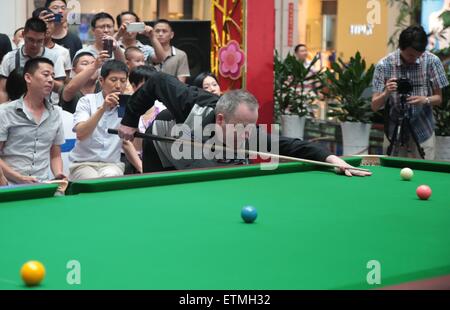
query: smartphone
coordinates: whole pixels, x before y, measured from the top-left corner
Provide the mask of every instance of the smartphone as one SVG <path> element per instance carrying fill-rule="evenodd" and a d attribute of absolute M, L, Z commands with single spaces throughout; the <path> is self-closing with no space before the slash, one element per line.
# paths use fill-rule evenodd
<path fill-rule="evenodd" d="M 132 95 L 128 95 L 123 94 L 119 95 L 119 99 L 118 116 L 119 118 L 123 118 L 125 113 L 125 111 L 128 101 L 131 96 Z"/>
<path fill-rule="evenodd" d="M 57 23 L 61 23 L 62 21 L 62 19 L 63 15 L 58 13 L 54 13 L 54 22 Z"/>
<path fill-rule="evenodd" d="M 141 22 L 137 22 L 135 23 L 131 23 L 127 25 L 127 32 L 131 32 L 129 33 L 135 32 L 140 33 L 138 32 L 143 32 L 145 29 L 145 23 Z"/>
<path fill-rule="evenodd" d="M 112 58 L 113 52 L 113 41 L 109 39 L 105 39 L 107 40 L 103 40 L 103 50 L 108 51 L 109 57 L 110 58 Z"/>

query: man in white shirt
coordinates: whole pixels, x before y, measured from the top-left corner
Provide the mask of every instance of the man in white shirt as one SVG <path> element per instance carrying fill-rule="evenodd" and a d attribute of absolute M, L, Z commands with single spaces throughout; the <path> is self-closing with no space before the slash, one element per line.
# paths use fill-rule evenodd
<path fill-rule="evenodd" d="M 66 74 L 64 68 L 63 60 L 58 54 L 44 46 L 45 36 L 47 29 L 45 22 L 38 18 L 31 18 L 25 23 L 24 36 L 25 45 L 22 48 L 12 51 L 5 55 L 0 67 L 0 103 L 8 101 L 8 97 L 6 93 L 6 80 L 11 72 L 18 67 L 23 68 L 28 60 L 37 57 L 43 57 L 49 59 L 54 63 L 54 90 L 57 91 L 65 80 Z"/>
<path fill-rule="evenodd" d="M 111 135 L 107 133 L 108 128 L 118 128 L 121 120 L 118 115 L 119 95 L 123 93 L 127 85 L 128 69 L 126 65 L 122 62 L 114 60 L 109 60 L 102 67 L 99 79 L 103 91 L 96 94 L 90 94 L 83 97 L 79 100 L 74 117 L 74 130 L 77 136 L 76 144 L 69 157 L 73 164 L 70 168 L 70 180 L 88 179 L 106 177 L 121 176 L 124 172 L 124 165 L 120 160 L 122 141 L 117 135 Z"/>

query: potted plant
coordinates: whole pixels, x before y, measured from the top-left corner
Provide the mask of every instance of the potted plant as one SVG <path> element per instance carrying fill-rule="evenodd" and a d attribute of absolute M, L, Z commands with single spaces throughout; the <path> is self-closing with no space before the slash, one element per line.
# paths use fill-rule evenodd
<path fill-rule="evenodd" d="M 337 118 L 341 123 L 344 151 L 344 155 L 367 154 L 369 145 L 369 138 L 371 126 L 370 121 L 374 114 L 371 108 L 371 87 L 374 71 L 374 66 L 372 65 L 367 69 L 366 63 L 358 51 L 355 56 L 350 58 L 349 63 L 344 63 L 340 57 L 336 63 L 331 64 L 331 69 L 327 69 L 325 74 L 328 91 L 325 95 L 333 99 L 329 104 L 329 116 Z"/>
<path fill-rule="evenodd" d="M 433 113 L 436 121 L 435 128 L 436 139 L 435 148 L 435 160 L 444 161 L 450 161 L 450 87 L 447 87 L 442 90 L 442 104 L 433 109 Z M 450 47 L 442 48 L 438 50 L 433 50 L 434 54 L 439 57 L 443 64 L 446 71 L 447 80 L 450 80 Z M 446 11 L 440 16 L 442 19 L 443 27 L 439 33 L 430 33 L 429 36 L 441 37 L 445 38 L 445 33 L 450 26 L 450 12 Z"/>
<path fill-rule="evenodd" d="M 436 140 L 435 159 L 442 161 L 450 161 L 450 86 L 443 89 L 442 103 L 441 106 L 435 107 L 434 110 L 434 114 L 436 122 L 436 126 L 435 130 L 436 136 Z M 450 79 L 450 69 L 447 67 L 447 79 Z"/>
<path fill-rule="evenodd" d="M 314 71 L 314 67 L 319 59 L 318 56 L 313 59 L 311 63 L 305 65 L 297 60 L 296 57 L 290 54 L 283 60 L 280 57 L 276 51 L 274 63 L 275 73 L 275 90 L 274 94 L 276 110 L 281 119 L 282 135 L 289 137 L 303 139 L 304 128 L 306 116 L 312 113 L 313 109 L 315 108 L 314 101 L 318 98 L 319 92 L 323 84 L 321 79 L 322 73 Z"/>

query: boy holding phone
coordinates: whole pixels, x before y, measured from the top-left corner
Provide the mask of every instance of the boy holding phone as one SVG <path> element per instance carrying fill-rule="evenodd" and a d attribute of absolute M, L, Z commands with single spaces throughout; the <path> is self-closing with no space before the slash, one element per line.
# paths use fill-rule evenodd
<path fill-rule="evenodd" d="M 111 60 L 104 63 L 101 69 L 99 80 L 103 90 L 96 94 L 90 94 L 83 97 L 79 100 L 74 116 L 74 132 L 76 133 L 77 139 L 75 146 L 69 156 L 71 163 L 69 180 L 75 180 L 119 176 L 123 175 L 124 171 L 124 165 L 120 160 L 122 145 L 122 140 L 116 136 L 108 134 L 107 128 L 116 128 L 119 126 L 121 119 L 118 114 L 118 110 L 120 102 L 120 96 L 124 91 L 126 86 L 128 75 L 128 69 L 124 63 L 116 60 Z"/>

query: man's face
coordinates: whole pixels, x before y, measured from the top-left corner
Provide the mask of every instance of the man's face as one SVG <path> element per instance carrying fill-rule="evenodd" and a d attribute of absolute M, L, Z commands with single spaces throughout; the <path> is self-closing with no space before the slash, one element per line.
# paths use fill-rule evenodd
<path fill-rule="evenodd" d="M 14 36 L 13 41 L 16 45 L 19 45 L 22 40 L 23 42 L 24 38 L 23 33 L 23 29 L 18 31 L 17 32 Z"/>
<path fill-rule="evenodd" d="M 423 54 L 423 52 L 420 52 L 410 47 L 400 51 L 401 57 L 404 62 L 405 63 L 410 65 L 411 64 L 415 64 L 418 58 L 419 59 Z"/>
<path fill-rule="evenodd" d="M 302 62 L 305 62 L 307 58 L 308 54 L 308 51 L 306 47 L 303 46 L 299 48 L 296 54 L 298 60 Z"/>
<path fill-rule="evenodd" d="M 67 19 L 67 13 L 68 13 L 66 4 L 62 1 L 58 0 L 51 2 L 48 8 L 55 14 L 59 14 L 63 15 L 62 22 L 65 22 Z"/>
<path fill-rule="evenodd" d="M 156 25 L 155 24 L 154 31 L 155 35 L 156 33 L 156 37 L 161 44 L 169 44 L 171 40 L 174 36 L 174 34 L 172 30 L 168 24 L 164 23 L 160 23 Z"/>
<path fill-rule="evenodd" d="M 114 32 L 114 23 L 111 19 L 107 18 L 105 18 L 97 20 L 94 31 L 94 35 L 96 39 L 98 42 L 102 41 L 103 37 L 106 36 L 112 36 Z"/>
<path fill-rule="evenodd" d="M 139 66 L 141 66 L 145 65 L 145 57 L 143 53 L 141 52 L 135 51 L 133 51 L 128 54 L 128 58 L 126 62 L 127 65 L 130 71 Z"/>
<path fill-rule="evenodd" d="M 53 89 L 54 79 L 54 68 L 50 64 L 44 63 L 40 63 L 38 68 L 33 74 L 27 73 L 24 77 L 27 84 L 27 88 L 29 92 L 37 95 L 38 94 L 42 95 L 42 97 L 46 97 L 50 95 Z"/>
<path fill-rule="evenodd" d="M 216 115 L 216 126 L 219 126 L 223 133 L 223 137 L 218 137 L 221 141 L 226 143 L 229 141 L 233 141 L 233 145 L 237 148 L 242 148 L 246 140 L 249 139 L 251 133 L 247 130 L 238 130 L 251 125 L 256 125 L 258 117 L 258 109 L 253 109 L 246 104 L 242 103 L 236 108 L 233 116 L 227 118 L 222 114 Z M 229 147 L 233 147 L 230 144 Z"/>
<path fill-rule="evenodd" d="M 129 14 L 125 14 L 124 16 L 123 14 L 121 18 L 122 22 L 123 23 L 133 23 L 137 22 L 136 17 L 133 15 Z M 125 32 L 124 37 L 126 39 L 135 39 L 137 35 L 137 33 L 135 33 Z M 118 25 L 119 28 L 122 25 Z"/>
<path fill-rule="evenodd" d="M 24 43 L 25 54 L 31 57 L 36 57 L 40 53 L 42 48 L 43 48 L 45 37 L 45 32 L 36 32 L 32 30 L 27 31 L 29 32 L 24 33 L 24 39 L 25 45 Z"/>
<path fill-rule="evenodd" d="M 118 92 L 122 94 L 125 90 L 127 85 L 127 78 L 128 78 L 126 73 L 121 71 L 113 71 L 105 78 L 100 77 L 99 81 L 102 87 L 103 91 L 105 97 L 110 94 L 113 93 Z"/>
<path fill-rule="evenodd" d="M 75 67 L 74 67 L 73 71 L 77 74 L 81 72 L 87 68 L 85 67 L 87 67 L 95 62 L 95 58 L 93 56 L 85 55 L 83 56 L 81 56 L 78 60 Z"/>

